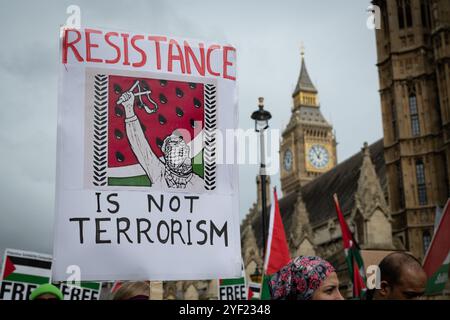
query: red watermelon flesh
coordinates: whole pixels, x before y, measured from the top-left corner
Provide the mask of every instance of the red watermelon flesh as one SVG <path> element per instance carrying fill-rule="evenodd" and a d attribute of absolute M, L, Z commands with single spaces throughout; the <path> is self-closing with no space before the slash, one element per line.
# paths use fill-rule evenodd
<path fill-rule="evenodd" d="M 201 128 L 195 130 L 197 134 L 203 129 L 204 112 L 203 97 L 204 91 L 203 84 L 177 81 L 130 77 L 118 76 L 109 76 L 108 90 L 109 94 L 108 105 L 108 167 L 119 167 L 133 165 L 138 163 L 127 138 L 125 127 L 125 113 L 122 105 L 117 105 L 117 101 L 121 95 L 132 87 L 136 80 L 140 81 L 142 91 L 144 90 L 143 85 L 148 87 L 151 91 L 150 98 L 158 104 L 158 109 L 156 113 L 148 114 L 144 108 L 138 107 L 139 99 L 135 97 L 135 113 L 139 120 L 152 150 L 158 157 L 162 157 L 161 145 L 165 138 L 170 135 L 177 129 L 182 128 L 189 131 L 189 136 L 182 135 L 187 144 L 194 138 L 194 122 L 201 122 Z M 142 96 L 142 100 L 150 109 L 154 109 L 154 105 L 148 100 L 146 96 Z M 133 92 L 138 93 L 137 88 Z"/>

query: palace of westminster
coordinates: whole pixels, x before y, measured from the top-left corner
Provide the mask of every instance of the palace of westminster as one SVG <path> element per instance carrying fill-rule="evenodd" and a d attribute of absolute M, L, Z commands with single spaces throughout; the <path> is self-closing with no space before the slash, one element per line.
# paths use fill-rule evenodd
<path fill-rule="evenodd" d="M 437 208 L 443 207 L 449 197 L 450 159 L 450 0 L 375 0 L 371 2 L 380 8 L 381 16 L 380 29 L 375 30 L 379 81 L 380 108 L 382 116 L 383 136 L 371 145 L 364 144 L 354 155 L 338 163 L 336 153 L 336 142 L 332 126 L 322 114 L 318 100 L 318 90 L 310 79 L 303 54 L 298 82 L 292 94 L 293 101 L 289 123 L 283 130 L 280 148 L 281 180 L 282 197 L 279 201 L 281 214 L 292 258 L 298 255 L 320 255 L 336 265 L 341 284 L 341 293 L 351 296 L 351 282 L 348 278 L 342 244 L 341 233 L 332 198 L 333 193 L 338 194 L 343 213 L 360 246 L 365 265 L 376 264 L 388 253 L 396 250 L 407 251 L 422 260 L 432 238 Z M 257 177 L 257 199 L 241 224 L 242 254 L 247 276 L 258 275 L 262 270 L 261 198 L 261 186 Z M 163 298 L 168 299 L 217 299 L 217 281 L 164 282 Z M 268 200 L 272 192 L 269 186 L 266 191 Z"/>

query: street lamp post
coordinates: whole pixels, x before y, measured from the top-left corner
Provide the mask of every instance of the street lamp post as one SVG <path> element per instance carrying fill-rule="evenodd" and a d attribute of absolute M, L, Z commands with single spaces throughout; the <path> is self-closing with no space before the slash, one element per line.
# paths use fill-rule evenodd
<path fill-rule="evenodd" d="M 264 109 L 264 98 L 259 96 L 258 101 L 258 109 L 252 113 L 251 117 L 255 122 L 255 131 L 259 133 L 260 137 L 260 172 L 259 172 L 261 180 L 261 194 L 262 216 L 262 234 L 263 240 L 262 257 L 264 262 L 265 257 L 266 235 L 265 237 L 266 225 L 265 221 L 267 208 L 266 193 L 266 174 L 265 151 L 265 145 L 264 132 L 269 126 L 268 122 L 272 117 L 270 113 Z"/>

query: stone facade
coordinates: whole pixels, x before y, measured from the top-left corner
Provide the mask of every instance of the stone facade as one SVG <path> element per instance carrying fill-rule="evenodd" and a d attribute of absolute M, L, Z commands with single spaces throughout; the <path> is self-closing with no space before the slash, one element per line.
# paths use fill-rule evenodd
<path fill-rule="evenodd" d="M 321 114 L 317 90 L 310 80 L 302 53 L 302 65 L 297 85 L 292 95 L 293 101 L 291 120 L 283 132 L 280 148 L 281 183 L 284 196 L 280 200 L 280 209 L 292 256 L 314 254 L 326 258 L 336 266 L 341 283 L 341 293 L 351 296 L 351 282 L 348 278 L 343 251 L 340 227 L 337 221 L 332 198 L 333 192 L 338 194 L 344 215 L 362 249 L 363 260 L 377 263 L 392 250 L 406 250 L 422 259 L 432 234 L 436 205 L 443 206 L 449 195 L 450 169 L 450 0 L 374 0 L 373 3 L 381 8 L 381 29 L 376 30 L 377 62 L 384 138 L 370 145 L 364 144 L 362 151 L 337 164 L 335 135 L 332 127 Z M 257 180 L 257 200 L 241 224 L 242 251 L 247 277 L 260 273 L 262 268 L 262 250 L 260 186 Z M 217 281 L 198 281 L 194 282 L 169 282 L 164 284 L 164 298 L 183 298 L 212 299 L 217 296 Z M 328 155 L 328 162 L 312 163 L 308 153 L 314 145 L 321 145 Z"/>
<path fill-rule="evenodd" d="M 376 31 L 379 79 L 379 87 L 384 134 L 386 173 L 388 184 L 389 203 L 393 220 L 392 227 L 394 236 L 412 253 L 419 258 L 423 258 L 433 232 L 436 205 L 443 206 L 449 195 L 449 175 L 450 107 L 449 103 L 450 83 L 450 2 L 446 0 L 385 0 L 372 2 L 381 8 L 381 29 Z"/>

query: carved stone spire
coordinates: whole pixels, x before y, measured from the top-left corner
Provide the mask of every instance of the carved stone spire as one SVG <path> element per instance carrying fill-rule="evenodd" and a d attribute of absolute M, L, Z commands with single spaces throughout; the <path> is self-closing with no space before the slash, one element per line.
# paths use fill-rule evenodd
<path fill-rule="evenodd" d="M 312 252 L 302 252 L 300 247 L 306 239 L 310 244 L 312 246 L 314 246 L 314 242 L 313 233 L 308 213 L 303 200 L 302 196 L 301 191 L 299 191 L 292 219 L 291 228 L 289 232 L 289 240 L 291 255 L 293 256 L 298 255 L 298 251 L 302 254 L 312 254 Z"/>
<path fill-rule="evenodd" d="M 389 212 L 382 188 L 371 159 L 370 152 L 367 142 L 365 142 L 362 149 L 363 157 L 358 183 L 358 187 L 355 196 L 356 207 L 365 219 L 369 218 L 376 208 L 378 207 L 385 213 Z"/>

